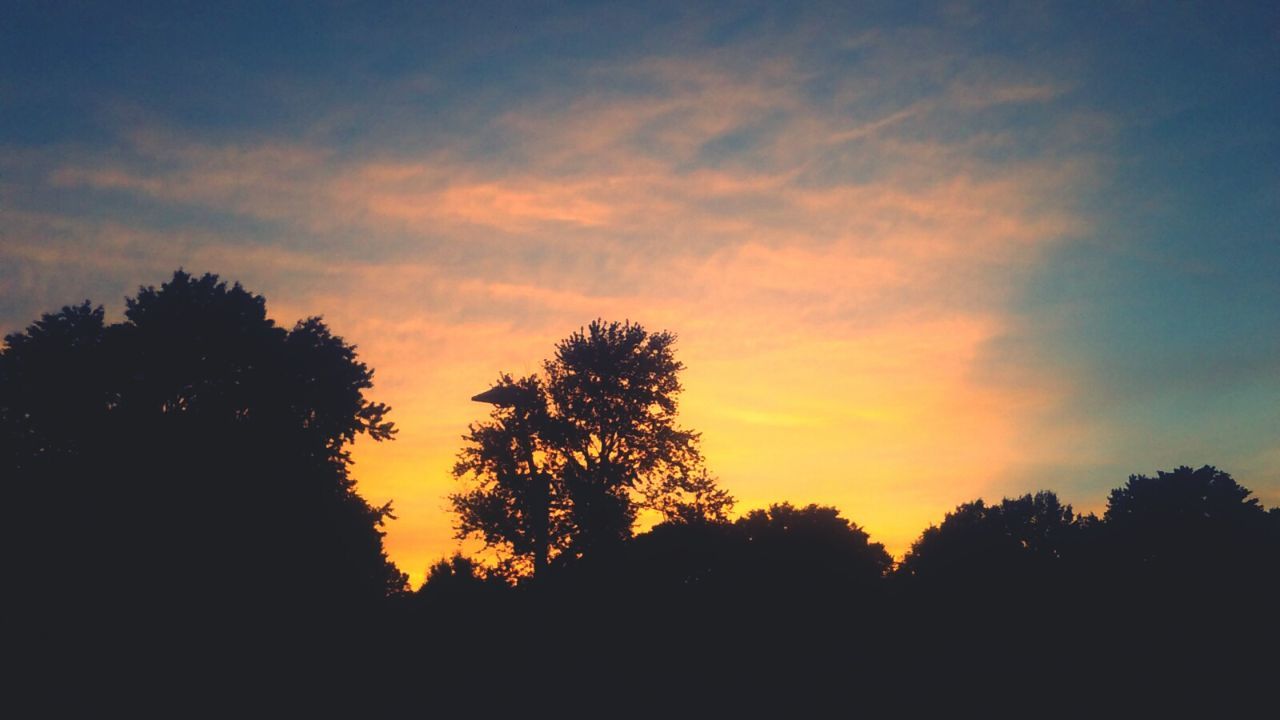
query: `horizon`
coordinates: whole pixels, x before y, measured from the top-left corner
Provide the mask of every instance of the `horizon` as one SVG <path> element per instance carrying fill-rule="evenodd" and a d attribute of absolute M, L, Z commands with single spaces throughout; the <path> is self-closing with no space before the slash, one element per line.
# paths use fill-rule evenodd
<path fill-rule="evenodd" d="M 0 38 L 0 105 L 23 110 L 0 115 L 0 333 L 19 332 L 41 315 L 88 298 L 118 321 L 125 297 L 178 269 L 214 273 L 266 298 L 268 314 L 282 326 L 319 314 L 375 373 L 370 399 L 388 404 L 400 435 L 388 443 L 357 442 L 352 473 L 370 504 L 395 503 L 385 546 L 416 587 L 430 564 L 458 549 L 445 496 L 458 488 L 449 472 L 469 423 L 486 418 L 488 407 L 471 401 L 502 373 L 531 374 L 566 335 L 599 317 L 674 332 L 681 373 L 680 424 L 701 434 L 708 468 L 737 499 L 737 514 L 775 502 L 833 505 L 899 558 L 923 530 L 961 503 L 1052 490 L 1079 512 L 1102 512 L 1108 492 L 1133 475 L 1209 464 L 1229 473 L 1270 508 L 1280 504 L 1280 180 L 1280 10 L 1272 4 L 1154 6 L 1066 3 L 979 9 L 956 3 L 850 8 L 821 3 L 615 7 L 587 2 L 534 8 L 345 4 L 146 11 L 36 3 L 9 7 Z"/>

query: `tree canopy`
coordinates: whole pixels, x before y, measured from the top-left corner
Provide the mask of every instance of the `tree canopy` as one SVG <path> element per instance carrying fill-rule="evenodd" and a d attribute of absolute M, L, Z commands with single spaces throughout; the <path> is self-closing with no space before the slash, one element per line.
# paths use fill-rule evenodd
<path fill-rule="evenodd" d="M 812 504 L 798 508 L 788 503 L 778 503 L 763 509 L 752 510 L 735 523 L 754 556 L 751 562 L 754 571 L 767 578 L 769 583 L 786 582 L 808 586 L 834 582 L 864 584 L 879 579 L 892 568 L 893 561 L 881 543 L 872 542 L 864 530 L 842 516 L 837 508 Z"/>
<path fill-rule="evenodd" d="M 986 586 L 1014 579 L 1025 581 L 1033 574 L 1043 574 L 1078 546 L 1080 533 L 1090 520 L 1075 513 L 1070 505 L 1063 505 L 1054 492 L 1042 491 L 988 505 L 981 499 L 960 505 L 946 516 L 941 524 L 927 528 L 912 546 L 901 565 L 902 574 L 916 579 Z"/>
<path fill-rule="evenodd" d="M 1148 572 L 1194 576 L 1205 573 L 1256 574 L 1259 569 L 1259 554 L 1273 551 L 1268 546 L 1268 517 L 1257 499 L 1229 474 L 1212 466 L 1197 468 L 1181 466 L 1171 471 L 1158 471 L 1155 476 L 1131 475 L 1125 485 L 1111 491 L 1105 515 L 1107 540 L 1114 553 L 1113 562 Z"/>
<path fill-rule="evenodd" d="M 177 606 L 235 608 L 284 603 L 293 607 L 371 602 L 402 589 L 406 580 L 384 554 L 381 527 L 391 507 L 373 507 L 360 497 L 348 472 L 350 443 L 359 435 L 383 441 L 395 434 L 385 405 L 367 399 L 373 373 L 355 357 L 355 349 L 313 317 L 284 330 L 267 317 L 265 299 L 209 273 L 198 278 L 180 270 L 159 288 L 145 287 L 127 301 L 124 321 L 106 324 L 103 309 L 86 302 L 42 317 L 25 330 L 9 335 L 0 357 L 0 459 L 7 496 L 6 528 L 26 535 L 24 564 L 44 580 L 42 593 L 65 597 L 89 595 L 128 604 L 142 597 L 163 598 Z"/>
<path fill-rule="evenodd" d="M 107 628 L 109 648 L 178 629 L 203 654 L 212 633 L 241 628 L 232 648 L 292 618 L 306 636 L 319 635 L 336 658 L 439 655 L 467 673 L 477 667 L 547 672 L 556 688 L 573 664 L 613 676 L 624 659 L 668 669 L 675 657 L 692 673 L 737 662 L 826 660 L 843 647 L 842 678 L 876 667 L 883 652 L 902 666 L 967 667 L 998 656 L 1011 667 L 1078 666 L 1141 647 L 1153 658 L 1176 646 L 1188 657 L 1220 657 L 1222 647 L 1257 656 L 1270 648 L 1246 622 L 1271 610 L 1280 594 L 1280 509 L 1268 510 L 1229 474 L 1209 465 L 1133 476 L 1110 493 L 1104 517 L 1081 516 L 1051 492 L 961 504 L 921 535 L 897 568 L 883 546 L 832 506 L 775 503 L 731 520 L 733 499 L 706 469 L 695 433 L 677 424 L 680 371 L 672 335 L 627 323 L 596 322 L 563 340 L 535 376 L 505 376 L 478 398 L 495 405 L 487 420 L 471 425 L 453 472 L 465 486 L 450 496 L 460 536 L 477 537 L 507 554 L 509 564 L 494 571 L 461 554 L 435 564 L 416 596 L 384 552 L 382 527 L 391 510 L 363 500 L 350 473 L 352 441 L 394 437 L 386 406 L 368 398 L 373 373 L 319 317 L 281 328 L 267 316 L 265 300 L 236 284 L 180 271 L 160 287 L 141 287 L 117 323 L 89 301 L 44 316 L 7 338 L 0 354 L 0 522 L 12 588 L 6 618 L 56 657 L 71 644 L 48 643 L 51 624 L 82 646 L 83 628 Z M 323 632 L 375 617 L 396 622 L 396 643 L 375 644 L 337 642 Z M 663 519 L 648 531 L 632 536 L 643 510 Z M 546 572 L 546 582 L 513 584 L 509 575 Z"/>
<path fill-rule="evenodd" d="M 696 433 L 680 428 L 676 422 L 682 364 L 674 358 L 674 335 L 666 332 L 650 333 L 637 323 L 596 321 L 556 344 L 554 356 L 544 362 L 542 375 L 516 379 L 504 373 L 493 390 L 479 397 L 495 403 L 489 420 L 471 425 L 454 471 L 456 477 L 470 480 L 471 487 L 450 496 L 460 537 L 477 536 L 537 573 L 555 558 L 576 558 L 630 538 L 639 509 L 649 507 L 670 516 L 723 515 L 731 500 L 704 471 Z"/>

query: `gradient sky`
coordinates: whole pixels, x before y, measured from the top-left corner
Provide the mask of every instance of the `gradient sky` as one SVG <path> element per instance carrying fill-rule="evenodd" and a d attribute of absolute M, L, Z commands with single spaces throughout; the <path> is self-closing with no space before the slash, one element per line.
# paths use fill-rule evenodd
<path fill-rule="evenodd" d="M 0 331 L 10 332 L 63 305 L 90 298 L 119 319 L 124 297 L 183 268 L 242 281 L 282 324 L 318 313 L 377 371 L 373 398 L 389 403 L 401 432 L 394 443 L 357 445 L 354 472 L 371 503 L 395 500 L 387 546 L 412 577 L 456 547 L 444 498 L 462 433 L 485 409 L 467 400 L 503 372 L 532 373 L 558 340 L 598 316 L 676 332 L 684 373 L 683 424 L 701 432 L 710 467 L 746 509 L 779 500 L 835 504 L 896 553 L 957 503 L 1049 488 L 1081 509 L 1097 510 L 1128 474 L 1210 463 L 1228 471 L 1270 505 L 1280 504 L 1280 13 L 1276 2 L 760 3 L 80 3 L 8 1 L 0 9 Z"/>

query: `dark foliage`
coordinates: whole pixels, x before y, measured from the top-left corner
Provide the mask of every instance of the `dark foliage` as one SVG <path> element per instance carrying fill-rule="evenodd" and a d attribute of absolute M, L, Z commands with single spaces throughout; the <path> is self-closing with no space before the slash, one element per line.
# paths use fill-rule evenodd
<path fill-rule="evenodd" d="M 1099 543 L 1106 551 L 1095 560 L 1099 571 L 1108 573 L 1104 581 L 1144 595 L 1176 593 L 1201 598 L 1201 602 L 1214 602 L 1226 596 L 1259 597 L 1259 593 L 1274 587 L 1280 579 L 1280 558 L 1271 519 L 1250 491 L 1236 482 L 1230 475 L 1209 465 L 1196 469 L 1184 466 L 1153 476 L 1131 475 L 1125 485 L 1110 492 Z"/>
<path fill-rule="evenodd" d="M 386 407 L 365 398 L 373 373 L 316 317 L 282 329 L 267 318 L 264 300 L 235 285 L 180 273 L 128 300 L 125 321 L 112 324 L 90 303 L 67 307 L 8 337 L 0 358 L 0 475 L 7 576 L 6 640 L 27 640 L 30 667 L 108 669 L 155 686 L 184 679 L 185 666 L 169 659 L 199 657 L 218 672 L 254 666 L 274 684 L 289 671 L 330 682 L 316 699 L 359 678 L 466 698 L 472 709 L 500 702 L 591 710 L 589 694 L 633 698 L 655 691 L 702 701 L 707 708 L 786 689 L 787 706 L 824 693 L 893 700 L 897 710 L 969 701 L 980 684 L 1009 707 L 1092 684 L 1142 699 L 1207 689 L 1217 706 L 1255 670 L 1273 671 L 1277 632 L 1267 620 L 1280 600 L 1280 509 L 1267 510 L 1228 474 L 1210 466 L 1135 476 L 1111 493 L 1103 518 L 1079 515 L 1051 492 L 963 504 L 923 533 L 897 568 L 883 547 L 831 506 L 776 504 L 730 520 L 731 498 L 701 464 L 696 435 L 675 425 L 679 370 L 669 334 L 600 321 L 563 341 L 537 377 L 500 377 L 490 420 L 472 425 L 454 472 L 470 486 L 451 496 L 460 532 L 506 551 L 510 565 L 490 570 L 459 554 L 436 564 L 415 594 L 383 552 L 381 525 L 391 512 L 363 501 L 348 473 L 352 440 L 393 436 Z M 632 535 L 637 513 L 648 508 L 664 519 L 646 533 Z M 151 654 L 146 675 L 125 650 Z M 534 570 L 537 582 L 510 582 Z"/>
<path fill-rule="evenodd" d="M 1002 697 L 1027 700 L 1068 680 L 1108 690 L 1111 695 L 1150 703 L 1173 682 L 1197 688 L 1223 688 L 1263 667 L 1276 639 L 1261 620 L 1280 597 L 1275 571 L 1280 555 L 1278 511 L 1262 512 L 1246 491 L 1221 471 L 1180 469 L 1131 482 L 1114 492 L 1105 518 L 1078 514 L 1051 492 L 963 504 L 922 535 L 896 571 L 883 548 L 830 507 L 778 504 L 735 520 L 668 520 L 611 551 L 555 568 L 539 583 L 497 588 L 473 580 L 474 571 L 452 569 L 436 583 L 460 590 L 446 617 L 421 617 L 437 642 L 462 648 L 485 667 L 495 647 L 546 683 L 563 671 L 596 687 L 613 687 L 624 667 L 641 675 L 659 666 L 668 683 L 699 678 L 683 689 L 705 700 L 716 695 L 706 683 L 715 678 L 748 693 L 771 687 L 907 691 L 900 704 L 928 707 L 994 678 L 1011 684 Z M 909 692 L 924 680 L 934 689 L 917 697 Z M 1124 676 L 1125 688 L 1113 687 L 1116 676 Z"/>
<path fill-rule="evenodd" d="M 504 592 L 510 588 L 505 579 L 499 575 L 487 571 L 472 560 L 459 553 L 438 562 L 429 569 L 426 580 L 414 595 L 414 601 L 428 612 L 455 613 L 465 610 L 473 613 L 480 607 L 493 605 L 502 599 Z"/>
<path fill-rule="evenodd" d="M 1077 516 L 1069 505 L 1063 505 L 1053 492 L 1038 492 L 992 505 L 979 500 L 961 505 L 947 515 L 941 525 L 928 528 L 914 544 L 899 568 L 899 575 L 912 581 L 936 585 L 943 584 L 980 590 L 994 588 L 1006 593 L 1010 582 L 1026 587 L 1061 571 L 1074 554 L 1080 552 L 1084 533 L 1096 520 L 1090 516 Z"/>
<path fill-rule="evenodd" d="M 753 510 L 734 524 L 751 558 L 747 564 L 761 579 L 763 586 L 789 585 L 798 591 L 818 593 L 831 587 L 870 586 L 892 568 L 892 560 L 881 543 L 872 543 L 865 531 L 841 516 L 836 508 L 814 505 L 798 508 L 786 503 L 772 505 L 766 510 Z"/>
<path fill-rule="evenodd" d="M 128 301 L 124 322 L 106 325 L 102 309 L 87 303 L 47 315 L 24 331 L 8 336 L 0 360 L 0 458 L 5 486 L 4 520 L 9 552 L 18 554 L 18 593 L 28 610 L 58 607 L 69 616 L 93 615 L 150 627 L 176 617 L 183 628 L 220 626 L 254 617 L 292 617 L 364 608 L 402 590 L 406 580 L 383 553 L 381 525 L 391 509 L 371 506 L 358 495 L 348 472 L 350 442 L 360 435 L 383 441 L 394 434 L 385 406 L 365 399 L 373 373 L 316 317 L 285 330 L 266 317 L 265 299 L 210 275 L 197 278 L 180 271 L 159 288 L 146 287 Z"/>
<path fill-rule="evenodd" d="M 1110 541 L 1127 563 L 1177 571 L 1201 570 L 1231 562 L 1233 556 L 1249 552 L 1264 531 L 1266 516 L 1257 499 L 1228 474 L 1210 466 L 1194 469 L 1184 466 L 1169 472 L 1159 471 L 1155 477 L 1131 475 L 1125 485 L 1112 491 L 1109 498 L 1105 518 Z"/>
<path fill-rule="evenodd" d="M 454 469 L 455 476 L 474 478 L 473 487 L 449 496 L 457 520 L 458 537 L 479 536 L 488 546 L 500 548 L 510 553 L 509 562 L 528 561 L 535 572 L 544 572 L 551 557 L 564 551 L 569 545 L 573 527 L 566 486 L 556 479 L 563 462 L 556 453 L 548 452 L 550 444 L 545 438 L 551 419 L 542 381 L 535 377 L 515 379 L 504 374 L 497 387 L 506 390 L 511 400 L 495 408 L 489 422 L 472 425 Z"/>
<path fill-rule="evenodd" d="M 558 344 L 553 358 L 545 362 L 543 376 L 515 379 L 505 374 L 484 398 L 496 404 L 489 421 L 472 425 L 454 470 L 455 477 L 471 480 L 471 487 L 450 496 L 460 537 L 477 537 L 507 555 L 514 572 L 542 574 L 554 559 L 566 562 L 595 553 L 612 554 L 632 533 L 638 510 L 649 506 L 672 518 L 725 517 L 732 500 L 701 467 L 696 434 L 676 426 L 679 363 L 673 353 L 674 336 L 666 332 L 650 333 L 637 324 L 596 321 Z"/>

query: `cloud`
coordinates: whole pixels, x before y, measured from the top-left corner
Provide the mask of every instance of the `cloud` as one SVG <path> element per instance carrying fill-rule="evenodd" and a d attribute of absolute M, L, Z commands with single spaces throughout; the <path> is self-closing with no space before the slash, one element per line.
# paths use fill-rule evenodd
<path fill-rule="evenodd" d="M 1022 414 L 1046 401 L 1045 389 L 987 382 L 976 370 L 980 354 L 1014 325 L 1007 308 L 1013 289 L 1048 249 L 1086 226 L 1071 200 L 1092 177 L 1092 158 L 1057 152 L 1056 138 L 1069 136 L 1070 114 L 1042 129 L 1042 148 L 995 160 L 989 149 L 1019 143 L 1019 135 L 975 120 L 984 112 L 1058 101 L 1062 86 L 1009 70 L 942 74 L 952 55 L 904 56 L 898 32 L 864 33 L 858 65 L 827 65 L 793 46 L 740 46 L 593 63 L 559 89 L 519 98 L 477 117 L 474 133 L 495 146 L 404 142 L 429 128 L 401 127 L 386 142 L 345 146 L 325 133 L 287 138 L 261 133 L 218 140 L 159 120 L 133 127 L 108 148 L 57 148 L 23 161 L 42 169 L 45 193 L 82 202 L 47 201 L 43 210 L 0 205 L 8 232 L 0 252 L 26 276 L 63 289 L 96 272 L 117 297 L 142 282 L 159 282 L 175 267 L 215 270 L 264 294 L 281 322 L 319 313 L 377 370 L 376 396 L 392 405 L 401 434 L 395 444 L 358 446 L 356 473 L 371 500 L 395 499 L 399 517 L 387 538 L 394 557 L 412 572 L 448 551 L 449 523 L 440 499 L 450 488 L 449 464 L 467 422 L 484 413 L 467 399 L 503 371 L 534 372 L 556 341 L 595 317 L 627 318 L 678 333 L 686 371 L 685 422 L 702 433 L 713 469 L 747 505 L 782 499 L 835 503 L 899 552 L 921 528 L 953 505 L 993 488 L 1006 469 L 1025 459 L 1016 431 Z M 12 327 L 30 317 L 36 306 L 9 307 L 2 321 Z M 207 218 L 253 228 L 235 236 Z"/>

